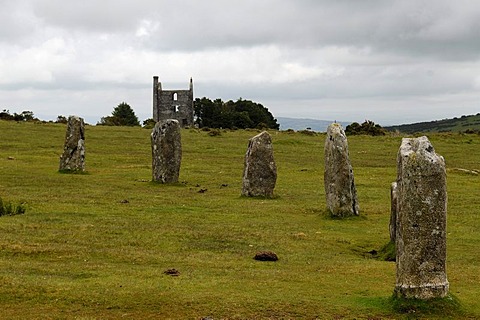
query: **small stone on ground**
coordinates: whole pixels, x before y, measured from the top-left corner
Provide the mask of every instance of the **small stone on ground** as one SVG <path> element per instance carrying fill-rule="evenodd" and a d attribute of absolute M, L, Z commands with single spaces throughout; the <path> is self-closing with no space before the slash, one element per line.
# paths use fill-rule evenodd
<path fill-rule="evenodd" d="M 271 251 L 259 251 L 261 252 L 257 252 L 254 258 L 255 260 L 262 261 L 277 261 L 278 259 L 278 258 L 277 254 Z"/>

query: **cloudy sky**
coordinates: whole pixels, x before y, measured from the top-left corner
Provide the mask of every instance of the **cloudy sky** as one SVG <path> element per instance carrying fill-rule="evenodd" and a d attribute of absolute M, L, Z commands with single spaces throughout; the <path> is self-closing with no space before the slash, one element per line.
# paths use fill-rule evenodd
<path fill-rule="evenodd" d="M 112 112 L 113 108 L 123 101 L 130 104 L 141 121 L 152 116 L 152 77 L 158 74 L 164 89 L 188 89 L 189 78 L 193 76 L 195 97 L 220 98 L 224 100 L 243 98 L 262 103 L 277 117 L 288 117 L 360 122 L 367 118 L 383 125 L 408 123 L 480 113 L 480 1 L 468 0 L 250 0 L 235 1 L 225 0 L 0 0 L 0 109 L 8 109 L 11 113 L 29 110 L 42 119 L 55 119 L 59 115 L 80 115 L 93 124 Z"/>

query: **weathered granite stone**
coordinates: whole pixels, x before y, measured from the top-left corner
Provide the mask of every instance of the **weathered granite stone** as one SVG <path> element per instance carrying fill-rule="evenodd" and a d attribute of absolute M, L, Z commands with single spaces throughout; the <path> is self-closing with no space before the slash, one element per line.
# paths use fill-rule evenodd
<path fill-rule="evenodd" d="M 172 119 L 158 121 L 151 133 L 152 155 L 152 171 L 153 181 L 164 183 L 174 183 L 178 182 L 180 170 L 182 155 L 181 135 L 179 121 Z"/>
<path fill-rule="evenodd" d="M 391 185 L 390 193 L 391 197 L 391 211 L 389 227 L 390 237 L 391 242 L 395 243 L 396 233 L 397 209 L 398 195 L 397 182 L 392 182 Z"/>
<path fill-rule="evenodd" d="M 448 293 L 449 285 L 446 274 L 446 225 L 447 203 L 446 175 L 444 158 L 437 154 L 426 136 L 418 138 L 403 138 L 397 157 L 397 182 L 398 194 L 396 234 L 396 284 L 394 292 L 397 297 L 423 299 L 438 298 L 445 297 Z"/>
<path fill-rule="evenodd" d="M 359 209 L 354 179 L 353 170 L 349 159 L 348 144 L 346 136 L 340 124 L 334 123 L 328 126 L 324 150 L 325 154 L 325 163 L 324 180 L 327 206 L 332 215 L 342 217 L 346 216 L 359 215 Z"/>
<path fill-rule="evenodd" d="M 66 172 L 85 172 L 85 133 L 84 122 L 83 118 L 76 116 L 70 116 L 68 119 L 66 134 L 63 153 L 60 157 L 59 171 Z"/>
<path fill-rule="evenodd" d="M 277 176 L 277 171 L 274 159 L 271 135 L 265 131 L 250 139 L 247 151 L 245 157 L 242 194 L 244 196 L 250 196 L 273 197 L 273 192 L 275 187 Z"/>

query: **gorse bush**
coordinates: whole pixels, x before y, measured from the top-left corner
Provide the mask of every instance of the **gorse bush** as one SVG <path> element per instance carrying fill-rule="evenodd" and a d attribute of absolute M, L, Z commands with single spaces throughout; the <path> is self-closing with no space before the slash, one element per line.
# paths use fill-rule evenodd
<path fill-rule="evenodd" d="M 379 125 L 374 123 L 373 121 L 367 120 L 361 124 L 355 122 L 351 124 L 346 127 L 345 132 L 348 135 L 362 135 L 381 136 L 386 134 L 386 130 Z"/>
<path fill-rule="evenodd" d="M 4 202 L 0 196 L 0 216 L 11 216 L 15 215 L 24 214 L 26 210 L 26 208 L 23 204 L 15 205 L 9 202 Z"/>

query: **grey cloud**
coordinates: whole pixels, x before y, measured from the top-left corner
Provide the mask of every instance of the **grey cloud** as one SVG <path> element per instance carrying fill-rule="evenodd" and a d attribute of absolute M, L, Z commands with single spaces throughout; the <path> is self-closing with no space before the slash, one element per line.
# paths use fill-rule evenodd
<path fill-rule="evenodd" d="M 74 1 L 52 0 L 43 0 L 41 1 L 32 1 L 33 9 L 36 15 L 43 20 L 45 24 L 72 30 L 81 30 L 96 33 L 116 33 L 123 32 L 135 29 L 141 19 L 155 8 L 156 1 L 146 1 L 106 0 L 98 1 L 90 0 Z"/>
<path fill-rule="evenodd" d="M 43 21 L 44 25 L 62 28 L 71 33 L 78 31 L 101 34 L 106 33 L 129 35 L 126 45 L 143 46 L 152 50 L 171 51 L 198 51 L 215 48 L 236 47 L 247 47 L 270 44 L 294 48 L 300 47 L 305 49 L 329 46 L 346 46 L 369 47 L 373 53 L 382 52 L 438 59 L 477 59 L 480 48 L 480 3 L 464 0 L 455 1 L 443 0 L 415 0 L 393 1 L 369 0 L 363 1 L 349 0 L 331 1 L 287 0 L 281 1 L 267 0 L 259 1 L 247 0 L 236 2 L 216 0 L 197 1 L 185 0 L 138 0 L 134 2 L 125 0 L 82 1 L 43 0 L 31 2 L 36 18 Z M 133 36 L 142 26 L 145 30 L 143 42 L 134 40 Z M 26 24 L 12 22 L 13 30 L 22 31 Z"/>
<path fill-rule="evenodd" d="M 151 19 L 156 19 L 158 27 L 145 44 L 152 45 L 161 50 L 202 50 L 206 48 L 236 46 L 251 46 L 270 43 L 290 47 L 316 48 L 326 46 L 346 46 L 369 47 L 375 52 L 388 52 L 445 59 L 459 56 L 468 59 L 477 58 L 480 45 L 478 38 L 480 30 L 480 4 L 445 1 L 297 1 L 290 0 L 281 2 L 267 1 L 244 1 L 233 4 L 229 2 L 207 1 L 189 3 L 182 1 L 167 11 L 160 11 Z"/>
<path fill-rule="evenodd" d="M 0 11 L 0 43 L 17 43 L 22 41 L 26 37 L 28 37 L 35 32 L 35 16 L 31 13 L 31 8 L 27 2 L 23 1 L 1 1 L 2 8 Z"/>

